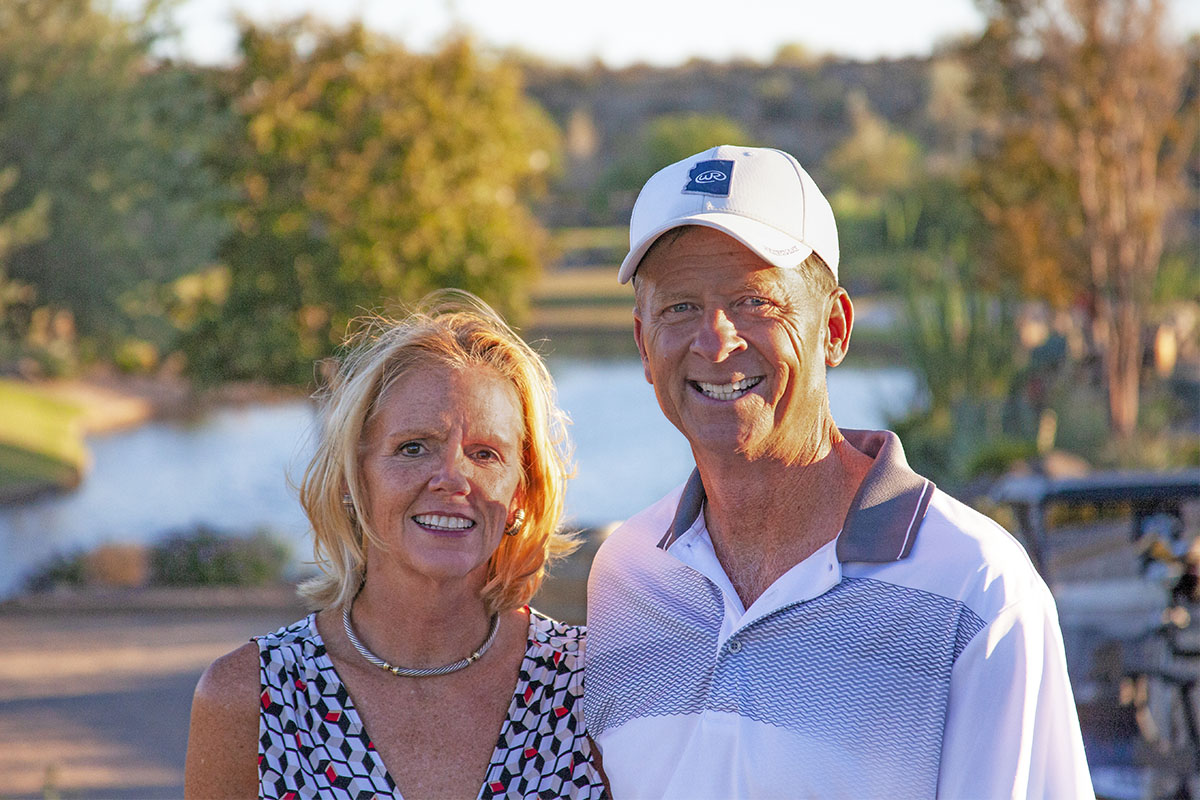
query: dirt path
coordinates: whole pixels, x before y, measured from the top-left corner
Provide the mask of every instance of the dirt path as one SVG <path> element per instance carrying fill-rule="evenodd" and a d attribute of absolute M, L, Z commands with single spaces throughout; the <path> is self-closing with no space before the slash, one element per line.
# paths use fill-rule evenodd
<path fill-rule="evenodd" d="M 0 604 L 0 798 L 72 798 L 138 800 L 181 797 L 192 691 L 202 671 L 211 661 L 258 634 L 272 631 L 303 616 L 304 611 L 290 586 L 269 590 L 157 590 L 94 592 L 79 595 L 35 598 Z M 557 567 L 533 603 L 541 611 L 568 622 L 583 622 L 585 582 L 598 537 Z"/>
<path fill-rule="evenodd" d="M 183 768 L 192 691 L 200 674 L 211 661 L 256 634 L 273 630 L 300 617 L 304 610 L 286 593 L 245 597 L 241 602 L 220 594 L 207 603 L 196 594 L 154 598 L 145 595 L 143 602 L 81 601 L 0 609 L 0 788 L 0 798 L 182 798 Z"/>

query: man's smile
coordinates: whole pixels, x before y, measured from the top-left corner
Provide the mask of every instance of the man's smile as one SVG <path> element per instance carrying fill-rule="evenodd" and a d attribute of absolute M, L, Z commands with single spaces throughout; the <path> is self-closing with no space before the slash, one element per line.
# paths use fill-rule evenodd
<path fill-rule="evenodd" d="M 689 381 L 690 385 L 706 397 L 718 400 L 733 400 L 743 396 L 763 380 L 763 375 L 750 378 L 745 378 L 731 383 L 717 384 L 698 381 Z"/>

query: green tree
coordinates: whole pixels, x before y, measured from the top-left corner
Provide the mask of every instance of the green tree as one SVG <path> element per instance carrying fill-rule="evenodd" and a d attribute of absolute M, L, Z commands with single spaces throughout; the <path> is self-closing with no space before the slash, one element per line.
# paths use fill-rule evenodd
<path fill-rule="evenodd" d="M 924 177 L 921 148 L 912 136 L 896 131 L 870 109 L 865 94 L 854 92 L 847 102 L 851 123 L 851 134 L 830 154 L 827 165 L 844 203 L 852 203 L 860 214 L 864 211 L 879 215 L 884 225 L 885 245 L 892 247 L 911 246 L 915 228 L 922 210 L 919 193 L 913 190 Z M 853 193 L 853 201 L 846 198 Z"/>
<path fill-rule="evenodd" d="M 10 279 L 7 273 L 10 254 L 19 248 L 43 239 L 46 235 L 47 197 L 39 194 L 28 208 L 12 212 L 0 218 L 0 363 L 9 361 L 18 354 L 28 328 L 30 311 L 35 301 L 35 292 L 32 286 Z M 0 170 L 0 201 L 12 189 L 19 177 L 15 166 Z"/>
<path fill-rule="evenodd" d="M 975 97 L 987 116 L 977 182 L 981 208 L 996 233 L 991 259 L 1032 293 L 1060 307 L 1078 304 L 1088 315 L 1091 343 L 1102 366 L 1111 429 L 1125 438 L 1137 427 L 1144 327 L 1167 237 L 1167 225 L 1184 192 L 1184 172 L 1200 118 L 1195 91 L 1187 92 L 1185 50 L 1167 41 L 1162 0 L 987 0 L 980 3 L 989 21 L 983 37 L 967 51 L 973 67 Z"/>
<path fill-rule="evenodd" d="M 547 116 L 524 96 L 518 72 L 504 63 L 490 63 L 465 40 L 454 41 L 430 56 L 412 53 L 357 26 L 334 30 L 303 19 L 273 28 L 245 26 L 241 33 L 241 61 L 228 75 L 225 90 L 238 115 L 239 134 L 223 149 L 220 169 L 239 194 L 230 211 L 235 230 L 221 249 L 228 289 L 199 312 L 184 339 L 192 371 L 201 378 L 259 378 L 281 383 L 311 381 L 313 361 L 329 354 L 343 336 L 349 320 L 365 311 L 416 299 L 436 287 L 470 289 L 519 319 L 529 283 L 540 264 L 546 239 L 524 202 L 540 189 L 544 174 L 557 156 L 558 136 Z"/>
<path fill-rule="evenodd" d="M 654 173 L 663 167 L 709 148 L 723 144 L 754 145 L 756 141 L 739 122 L 723 115 L 690 112 L 660 115 L 649 121 L 625 151 L 622 158 L 602 177 L 597 190 L 598 197 L 610 205 L 631 205 L 633 196 Z M 615 194 L 627 196 L 627 202 L 610 203 L 609 196 Z"/>
<path fill-rule="evenodd" d="M 139 299 L 153 296 L 150 288 L 210 261 L 224 229 L 214 204 L 218 186 L 201 159 L 217 119 L 199 73 L 156 61 L 151 55 L 156 21 L 150 16 L 129 20 L 100 11 L 91 0 L 10 0 L 0 5 L 0 168 L 15 168 L 20 179 L 0 199 L 0 219 L 43 203 L 46 236 L 12 248 L 6 259 L 10 277 L 36 290 L 37 302 L 72 311 L 78 330 L 107 344 L 144 326 L 161 338 L 171 333 Z"/>

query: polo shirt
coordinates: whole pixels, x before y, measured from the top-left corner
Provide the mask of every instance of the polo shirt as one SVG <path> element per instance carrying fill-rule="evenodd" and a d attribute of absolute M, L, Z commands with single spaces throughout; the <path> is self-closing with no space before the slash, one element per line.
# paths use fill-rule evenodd
<path fill-rule="evenodd" d="M 600 752 L 614 798 L 750 798 L 801 797 L 904 798 L 1093 797 L 1053 598 L 1018 542 L 995 523 L 942 492 L 907 466 L 899 440 L 891 431 L 844 431 L 847 441 L 874 460 L 836 539 L 785 573 L 745 609 L 717 559 L 703 521 L 704 488 L 696 471 L 688 482 L 614 531 L 597 553 L 589 580 L 585 722 Z"/>

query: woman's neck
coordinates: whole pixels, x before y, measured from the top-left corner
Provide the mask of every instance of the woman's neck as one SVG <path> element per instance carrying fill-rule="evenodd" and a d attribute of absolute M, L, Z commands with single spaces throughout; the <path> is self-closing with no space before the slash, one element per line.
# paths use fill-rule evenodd
<path fill-rule="evenodd" d="M 491 616 L 474 581 L 457 581 L 452 583 L 432 582 L 413 585 L 381 570 L 377 575 L 368 570 L 367 578 L 352 606 L 351 622 L 360 640 L 379 657 L 394 664 L 414 668 L 435 667 L 461 659 L 475 651 L 487 636 Z"/>

